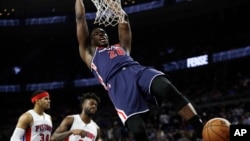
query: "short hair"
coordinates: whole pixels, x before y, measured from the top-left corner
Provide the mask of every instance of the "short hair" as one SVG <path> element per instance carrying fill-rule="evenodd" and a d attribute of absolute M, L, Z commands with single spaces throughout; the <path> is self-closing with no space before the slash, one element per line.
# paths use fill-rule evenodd
<path fill-rule="evenodd" d="M 97 96 L 97 94 L 93 92 L 90 92 L 82 94 L 79 98 L 80 102 L 81 105 L 86 99 L 95 99 L 99 105 L 100 101 L 101 103 L 101 99 Z"/>
<path fill-rule="evenodd" d="M 34 91 L 31 95 L 31 99 L 32 98 L 37 95 L 45 92 L 49 93 L 47 91 L 43 90 L 38 90 Z"/>

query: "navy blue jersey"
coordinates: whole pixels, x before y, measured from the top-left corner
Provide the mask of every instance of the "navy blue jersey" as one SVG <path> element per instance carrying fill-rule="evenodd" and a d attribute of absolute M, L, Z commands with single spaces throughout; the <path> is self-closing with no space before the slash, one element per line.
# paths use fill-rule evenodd
<path fill-rule="evenodd" d="M 100 82 L 108 92 L 110 98 L 123 124 L 124 124 L 129 117 L 133 115 L 147 112 L 149 110 L 146 98 L 150 96 L 155 100 L 154 96 L 150 95 L 150 87 L 153 80 L 156 76 L 160 75 L 164 75 L 163 73 L 155 69 L 148 67 L 143 66 L 138 63 L 131 58 L 121 47 L 117 46 L 112 46 L 109 48 L 100 48 L 98 47 L 94 56 L 92 63 L 92 68 L 94 75 L 98 78 Z"/>
<path fill-rule="evenodd" d="M 138 64 L 138 62 L 133 60 L 134 59 L 130 57 L 119 44 L 117 44 L 108 48 L 98 47 L 97 46 L 96 51 L 93 58 L 91 66 L 93 72 L 93 69 L 98 78 L 101 83 L 104 84 L 117 72 L 122 69 L 122 67 L 129 65 L 133 65 Z"/>

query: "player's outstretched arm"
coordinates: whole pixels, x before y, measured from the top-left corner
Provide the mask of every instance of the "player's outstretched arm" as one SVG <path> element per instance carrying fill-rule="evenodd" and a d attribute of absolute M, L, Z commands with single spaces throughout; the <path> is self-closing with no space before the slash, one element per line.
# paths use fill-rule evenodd
<path fill-rule="evenodd" d="M 125 12 L 125 22 L 119 23 L 118 26 L 118 32 L 119 40 L 121 45 L 129 55 L 131 51 L 132 35 L 131 29 L 128 16 Z"/>
<path fill-rule="evenodd" d="M 89 33 L 89 32 L 86 19 L 85 12 L 85 6 L 82 0 L 76 0 L 75 3 L 75 7 L 76 25 L 76 29 L 77 37 L 79 45 L 79 51 L 81 58 L 87 65 L 90 68 L 92 57 L 90 54 L 88 47 L 90 47 L 88 43 Z"/>

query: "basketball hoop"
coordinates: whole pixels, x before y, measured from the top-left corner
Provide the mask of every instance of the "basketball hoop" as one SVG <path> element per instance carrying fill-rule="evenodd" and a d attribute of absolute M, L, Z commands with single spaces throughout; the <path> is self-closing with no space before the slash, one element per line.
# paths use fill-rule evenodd
<path fill-rule="evenodd" d="M 97 10 L 95 19 L 94 23 L 96 24 L 102 25 L 102 24 L 106 26 L 114 26 L 120 23 L 127 22 L 124 19 L 126 13 L 125 12 L 122 8 L 121 5 L 121 1 L 119 0 L 91 0 L 94 4 Z"/>

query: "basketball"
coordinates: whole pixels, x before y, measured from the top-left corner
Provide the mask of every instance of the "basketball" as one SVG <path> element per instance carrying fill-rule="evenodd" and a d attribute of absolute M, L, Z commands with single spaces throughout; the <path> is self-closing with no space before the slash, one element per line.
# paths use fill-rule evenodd
<path fill-rule="evenodd" d="M 230 139 L 230 124 L 231 124 L 227 119 L 223 118 L 222 118 L 216 117 L 218 118 L 213 118 L 207 121 L 204 126 L 203 128 L 202 135 L 204 141 L 229 141 Z"/>

